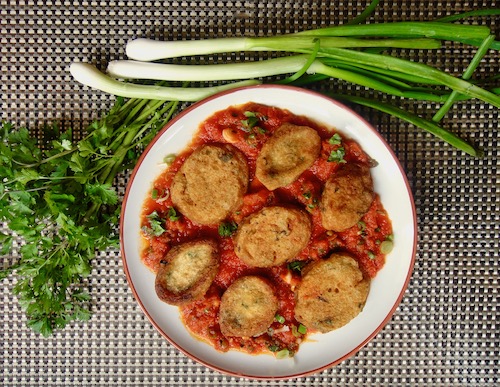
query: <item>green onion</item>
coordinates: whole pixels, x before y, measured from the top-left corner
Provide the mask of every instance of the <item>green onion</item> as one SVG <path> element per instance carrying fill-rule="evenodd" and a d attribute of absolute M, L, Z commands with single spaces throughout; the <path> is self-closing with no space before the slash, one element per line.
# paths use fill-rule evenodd
<path fill-rule="evenodd" d="M 467 80 L 471 78 L 475 70 L 495 39 L 495 35 L 490 35 L 485 39 L 478 49 L 472 60 L 469 64 L 462 77 L 462 79 Z M 456 90 L 453 90 L 446 101 L 440 109 L 436 113 L 432 119 L 433 121 L 438 122 L 441 120 L 451 107 L 456 100 L 458 93 Z"/>
<path fill-rule="evenodd" d="M 290 352 L 287 348 L 281 350 L 276 353 L 276 358 L 279 359 L 283 359 L 289 357 L 290 357 Z"/>
<path fill-rule="evenodd" d="M 394 245 L 392 241 L 386 240 L 380 243 L 380 252 L 384 254 L 389 254 L 392 250 Z"/>
<path fill-rule="evenodd" d="M 198 40 L 159 41 L 141 38 L 130 41 L 126 47 L 126 53 L 129 58 L 141 61 L 153 61 L 163 59 L 194 55 L 205 55 L 229 52 L 256 51 L 286 51 L 291 47 L 302 49 L 313 47 L 318 35 L 305 36 L 309 31 L 303 33 L 297 33 L 289 35 L 249 38 L 251 37 L 221 38 Z M 321 37 L 320 42 L 321 47 L 340 47 L 349 48 L 384 47 L 423 49 L 435 49 L 441 47 L 441 43 L 433 39 L 363 39 L 339 36 Z M 471 37 L 485 38 L 484 34 L 475 33 Z M 485 27 L 475 27 L 482 31 L 486 30 L 488 36 L 489 30 Z M 363 26 L 351 26 L 358 28 Z M 443 23 L 435 23 L 441 25 Z"/>
<path fill-rule="evenodd" d="M 485 39 L 490 33 L 489 28 L 484 26 L 462 25 L 448 24 L 440 22 L 387 22 L 362 25 L 345 25 L 329 27 L 295 33 L 294 35 L 298 36 L 331 37 L 349 36 L 350 37 L 384 37 L 389 36 L 393 38 L 399 37 L 404 38 L 430 38 L 434 39 L 456 41 L 460 42 L 464 39 Z"/>
<path fill-rule="evenodd" d="M 108 64 L 107 72 L 113 77 L 129 79 L 143 79 L 177 81 L 209 81 L 230 80 L 249 79 L 296 72 L 301 70 L 308 62 L 308 55 L 299 55 L 291 57 L 284 57 L 252 62 L 246 62 L 222 64 L 204 65 L 184 65 L 153 63 L 127 60 L 121 60 L 113 61 Z"/>
<path fill-rule="evenodd" d="M 74 77 L 84 84 L 119 96 L 188 101 L 196 101 L 220 91 L 240 86 L 259 84 L 263 78 L 291 74 L 274 82 L 301 85 L 331 78 L 342 80 L 386 94 L 404 98 L 443 103 L 433 120 L 439 121 L 455 101 L 477 98 L 496 107 L 500 107 L 499 88 L 487 89 L 480 87 L 481 81 L 467 81 L 489 48 L 496 49 L 497 43 L 486 26 L 452 24 L 441 21 L 425 22 L 391 22 L 356 25 L 372 13 L 378 2 L 374 0 L 358 17 L 352 20 L 353 25 L 340 25 L 277 36 L 261 37 L 222 38 L 185 41 L 155 41 L 147 39 L 137 39 L 127 43 L 127 55 L 134 60 L 110 62 L 108 71 L 113 77 L 125 79 L 148 79 L 168 81 L 214 81 L 247 80 L 226 85 L 195 88 L 182 88 L 159 85 L 147 85 L 121 81 L 105 75 L 92 66 L 82 63 L 73 63 L 70 69 Z M 479 50 L 462 78 L 457 78 L 443 71 L 428 65 L 384 54 L 382 49 L 389 48 L 434 49 L 441 47 L 441 40 L 455 41 L 479 46 Z M 475 156 L 479 154 L 473 147 L 435 123 L 376 100 L 370 100 L 352 96 L 340 96 L 341 99 L 377 109 L 409 122 L 435 135 L 467 153 Z M 190 55 L 203 55 L 239 51 L 256 51 L 287 52 L 296 54 L 258 61 L 212 65 L 178 65 L 143 62 Z M 343 162 L 343 151 L 341 147 L 330 154 L 329 161 Z M 243 130 L 250 131 L 257 122 L 254 117 L 242 121 Z M 499 10 L 485 10 L 473 15 L 495 15 Z M 251 133 L 246 139 L 253 144 L 256 136 Z"/>
<path fill-rule="evenodd" d="M 359 63 L 392 70 L 399 72 L 413 72 L 424 78 L 439 82 L 443 85 L 459 92 L 462 94 L 477 98 L 489 103 L 496 107 L 500 107 L 500 97 L 467 81 L 456 78 L 442 71 L 421 63 L 417 63 L 401 59 L 386 55 L 373 54 L 351 50 L 333 49 L 320 49 L 321 53 L 335 59 L 339 59 L 354 65 Z M 393 87 L 388 86 L 385 88 L 382 83 L 374 80 L 370 80 L 365 77 L 355 77 L 347 72 L 339 72 L 337 75 L 334 70 L 340 71 L 337 69 L 328 70 L 329 67 L 317 61 L 311 66 L 310 71 L 315 71 L 325 74 L 329 71 L 333 76 L 376 89 L 391 94 L 412 98 L 419 98 L 419 93 L 414 93 L 402 92 Z M 314 65 L 317 63 L 318 68 Z"/>
<path fill-rule="evenodd" d="M 281 324 L 283 324 L 285 322 L 285 318 L 281 315 L 280 314 L 276 314 L 275 317 L 275 321 L 276 321 Z"/>
<path fill-rule="evenodd" d="M 174 154 L 170 154 L 166 156 L 165 156 L 163 160 L 164 163 L 168 165 L 171 165 L 175 159 L 176 157 L 176 155 Z"/>
<path fill-rule="evenodd" d="M 451 22 L 470 17 L 485 16 L 489 16 L 500 15 L 500 8 L 495 8 L 497 9 L 480 9 L 466 12 L 453 15 L 446 16 L 435 20 L 435 21 L 440 22 Z"/>
<path fill-rule="evenodd" d="M 303 334 L 301 335 L 305 335 L 307 333 L 307 329 L 303 324 L 299 324 L 298 328 L 297 329 L 298 333 Z"/>
<path fill-rule="evenodd" d="M 370 107 L 406 121 L 429 132 L 453 146 L 473 156 L 479 156 L 482 154 L 472 146 L 454 134 L 450 132 L 433 122 L 420 117 L 388 104 L 361 97 L 344 95 L 330 94 L 335 98 L 352 102 L 365 106 Z"/>
<path fill-rule="evenodd" d="M 320 47 L 320 40 L 316 39 L 314 43 L 314 47 L 307 61 L 303 66 L 301 69 L 300 69 L 294 74 L 282 80 L 277 82 L 277 83 L 286 84 L 291 83 L 295 81 L 305 74 L 311 65 L 315 60 Z"/>
<path fill-rule="evenodd" d="M 72 63 L 70 69 L 72 76 L 79 82 L 87 86 L 115 95 L 130 98 L 165 100 L 197 101 L 217 93 L 227 90 L 239 87 L 259 84 L 261 82 L 254 80 L 249 80 L 218 86 L 195 88 L 167 87 L 152 85 L 142 85 L 118 81 L 104 74 L 92 65 L 84 63 Z"/>
<path fill-rule="evenodd" d="M 345 24 L 350 25 L 354 25 L 359 24 L 366 20 L 374 11 L 378 4 L 380 0 L 373 0 L 365 10 L 359 15 L 350 21 Z"/>

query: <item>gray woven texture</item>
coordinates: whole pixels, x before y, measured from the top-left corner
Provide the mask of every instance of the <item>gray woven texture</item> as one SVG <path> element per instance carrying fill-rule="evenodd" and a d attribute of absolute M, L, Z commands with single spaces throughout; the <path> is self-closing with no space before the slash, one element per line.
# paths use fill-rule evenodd
<path fill-rule="evenodd" d="M 335 367 L 312 376 L 291 381 L 256 381 L 226 376 L 197 364 L 180 353 L 157 333 L 135 302 L 124 275 L 119 251 L 100 252 L 95 260 L 89 283 L 94 302 L 92 319 L 86 324 L 74 324 L 46 340 L 31 332 L 12 292 L 15 279 L 10 277 L 2 283 L 0 323 L 2 328 L 0 384 L 7 386 L 138 385 L 173 385 L 228 386 L 232 385 L 363 386 L 375 385 L 440 386 L 498 386 L 498 365 L 500 341 L 497 321 L 498 311 L 499 211 L 497 206 L 499 117 L 496 109 L 478 102 L 468 102 L 455 106 L 444 123 L 485 150 L 485 158 L 477 159 L 462 154 L 418 129 L 383 114 L 360 108 L 356 109 L 377 128 L 399 157 L 413 189 L 418 216 L 419 241 L 414 273 L 402 302 L 389 322 L 377 336 L 354 356 Z M 344 22 L 362 10 L 368 1 L 165 1 L 23 1 L 0 0 L 1 119 L 35 129 L 51 121 L 80 130 L 112 105 L 112 97 L 77 84 L 68 73 L 68 65 L 75 60 L 91 62 L 104 69 L 108 60 L 125 58 L 124 44 L 134 37 L 152 37 L 160 39 L 199 38 L 217 36 L 261 35 L 294 31 Z M 398 1 L 382 1 L 373 20 L 428 20 L 442 15 L 490 6 L 500 7 L 497 1 Z M 415 59 L 439 66 L 460 75 L 473 53 L 470 49 L 455 44 L 430 55 L 420 54 Z M 498 74 L 499 54 L 491 53 L 483 61 L 478 71 Z M 352 86 L 332 81 L 316 86 L 322 90 L 353 90 Z M 469 19 L 470 23 L 488 24 L 499 34 L 499 18 Z M 406 107 L 425 115 L 436 105 L 406 103 Z M 2 266 L 16 261 L 16 251 L 2 259 Z M 122 193 L 126 182 L 124 177 L 119 183 Z M 225 60 L 224 55 L 206 60 Z"/>

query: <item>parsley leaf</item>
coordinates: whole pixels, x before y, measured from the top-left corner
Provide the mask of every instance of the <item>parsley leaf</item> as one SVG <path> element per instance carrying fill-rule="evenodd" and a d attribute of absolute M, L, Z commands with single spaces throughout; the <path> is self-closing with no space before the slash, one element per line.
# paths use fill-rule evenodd
<path fill-rule="evenodd" d="M 169 207 L 168 214 L 167 212 L 167 217 L 168 217 L 170 221 L 176 221 L 180 219 L 180 217 L 177 213 L 174 207 Z"/>
<path fill-rule="evenodd" d="M 238 228 L 238 226 L 236 222 L 232 221 L 230 222 L 224 222 L 219 225 L 218 230 L 219 235 L 223 237 L 230 237 Z"/>
<path fill-rule="evenodd" d="M 328 140 L 329 144 L 334 145 L 340 145 L 342 140 L 342 137 L 337 133 L 336 133 Z"/>
<path fill-rule="evenodd" d="M 342 147 L 339 148 L 335 150 L 332 150 L 329 156 L 327 161 L 329 162 L 346 163 L 346 162 L 344 159 L 345 153 L 345 149 Z"/>
<path fill-rule="evenodd" d="M 164 221 L 160 216 L 157 211 L 153 211 L 151 214 L 147 215 L 147 218 L 149 222 L 149 227 L 144 228 L 143 231 L 148 235 L 159 236 L 163 234 L 166 230 L 163 226 L 164 222 Z"/>
<path fill-rule="evenodd" d="M 87 129 L 86 138 L 76 141 L 71 130 L 61 131 L 56 124 L 44 128 L 40 136 L 32 136 L 27 128 L 16 128 L 10 123 L 2 122 L 0 126 L 0 219 L 10 231 L 0 234 L 0 253 L 8 254 L 17 248 L 19 252 L 11 255 L 19 257 L 11 266 L 0 269 L 0 280 L 14 275 L 16 279 L 13 291 L 26 315 L 29 327 L 44 336 L 49 336 L 57 329 L 61 329 L 73 321 L 87 321 L 90 317 L 90 297 L 87 291 L 84 279 L 90 275 L 96 251 L 118 245 L 118 223 L 120 198 L 112 185 L 117 175 L 136 163 L 138 157 L 148 142 L 169 119 L 177 107 L 178 103 L 159 101 L 146 103 L 142 100 L 117 98 L 115 105 L 100 119 L 93 122 Z M 16 239 L 21 239 L 22 243 L 14 243 L 14 234 Z M 155 224 L 155 233 L 159 231 Z"/>

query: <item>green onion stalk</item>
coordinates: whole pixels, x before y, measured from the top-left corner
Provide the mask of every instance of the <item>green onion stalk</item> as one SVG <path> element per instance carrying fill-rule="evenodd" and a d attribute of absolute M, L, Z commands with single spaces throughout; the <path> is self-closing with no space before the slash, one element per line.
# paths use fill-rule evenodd
<path fill-rule="evenodd" d="M 277 36 L 259 37 L 223 38 L 187 41 L 157 41 L 139 38 L 128 43 L 126 49 L 129 60 L 110 61 L 106 74 L 85 63 L 72 63 L 71 72 L 77 81 L 112 94 L 133 98 L 178 99 L 184 101 L 197 101 L 222 90 L 265 82 L 300 85 L 327 79 L 337 79 L 392 96 L 442 104 L 431 123 L 423 118 L 407 120 L 470 154 L 479 155 L 463 142 L 459 141 L 438 124 L 455 102 L 475 98 L 499 108 L 500 102 L 497 86 L 489 90 L 473 79 L 472 75 L 484 56 L 492 49 L 496 49 L 496 42 L 488 27 L 475 25 L 462 25 L 442 21 L 377 23 L 360 25 L 372 12 L 378 1 L 374 0 L 361 15 L 345 25 L 335 26 Z M 393 56 L 383 52 L 387 50 L 406 48 L 431 50 L 440 48 L 443 41 L 452 41 L 479 47 L 463 77 L 458 78 L 432 66 Z M 180 65 L 164 62 L 169 59 L 192 55 L 207 55 L 219 52 L 263 51 L 281 53 L 278 57 L 264 60 L 210 65 Z M 136 80 L 144 79 L 157 81 L 208 82 L 230 81 L 218 86 L 182 88 L 137 84 Z M 387 112 L 391 109 L 373 102 L 370 107 Z M 480 15 L 495 15 L 497 10 L 487 10 Z M 393 112 L 395 116 L 402 118 L 404 114 L 398 110 Z M 359 103 L 367 106 L 367 101 L 359 99 Z"/>

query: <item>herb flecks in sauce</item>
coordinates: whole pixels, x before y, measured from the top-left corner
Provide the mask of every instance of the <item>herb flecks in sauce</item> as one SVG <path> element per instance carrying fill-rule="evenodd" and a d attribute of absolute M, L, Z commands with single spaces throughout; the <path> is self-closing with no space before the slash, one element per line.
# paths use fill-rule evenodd
<path fill-rule="evenodd" d="M 167 230 L 159 236 L 144 234 L 147 246 L 143 253 L 143 262 L 154 271 L 167 251 L 176 244 L 202 237 L 213 237 L 219 242 L 220 256 L 220 268 L 212 285 L 205 297 L 180 308 L 183 323 L 194 335 L 208 342 L 221 352 L 235 349 L 253 354 L 272 353 L 278 358 L 293 356 L 299 350 L 300 344 L 312 330 L 296 321 L 294 315 L 294 287 L 299 283 L 303 270 L 308 263 L 326 257 L 333 251 L 340 250 L 347 251 L 355 256 L 365 276 L 374 277 L 386 259 L 381 247 L 389 248 L 388 244 L 393 243 L 391 223 L 377 195 L 368 211 L 357 225 L 341 233 L 325 230 L 322 226 L 318 200 L 321 194 L 321 188 L 330 176 L 336 172 L 341 164 L 354 162 L 371 165 L 371 160 L 358 144 L 345 136 L 321 126 L 306 117 L 297 116 L 288 111 L 253 103 L 249 103 L 242 106 L 232 106 L 211 116 L 202 124 L 189 149 L 177 155 L 171 166 L 154 182 L 158 197 L 168 191 L 173 177 L 192 150 L 206 143 L 230 143 L 244 153 L 251 172 L 248 191 L 244 197 L 242 206 L 223 222 L 212 226 L 199 226 L 180 214 L 175 223 L 168 219 L 168 210 L 173 207 L 169 196 L 162 201 L 148 197 L 144 204 L 142 224 L 149 225 L 147 216 L 155 211 L 165 214 Z M 312 224 L 312 234 L 309 244 L 293 261 L 277 267 L 265 268 L 248 268 L 234 253 L 234 239 L 239 223 L 248 216 L 266 207 L 279 204 L 297 206 L 308 211 Z M 284 122 L 296 125 L 304 125 L 316 129 L 321 138 L 321 154 L 314 164 L 290 185 L 274 191 L 267 190 L 255 177 L 256 158 L 264 144 Z M 275 288 L 280 307 L 273 322 L 264 334 L 252 338 L 225 337 L 221 334 L 218 322 L 218 314 L 221 295 L 230 284 L 243 275 L 259 275 L 269 279 Z"/>

